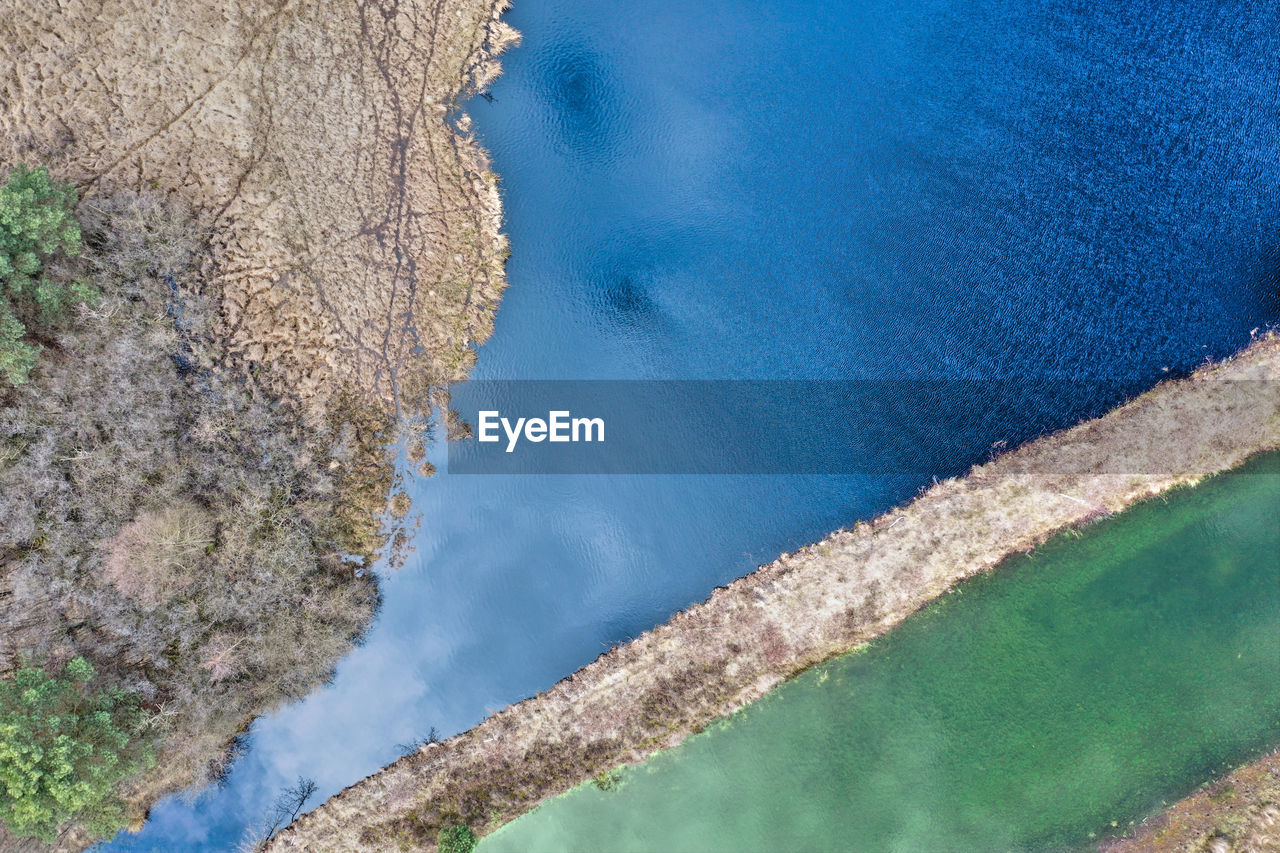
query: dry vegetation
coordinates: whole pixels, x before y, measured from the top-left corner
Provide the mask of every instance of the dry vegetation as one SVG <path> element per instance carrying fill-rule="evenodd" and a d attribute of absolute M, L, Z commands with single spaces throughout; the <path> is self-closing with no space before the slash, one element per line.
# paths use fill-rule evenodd
<path fill-rule="evenodd" d="M 544 801 L 621 764 L 640 761 L 764 694 L 789 676 L 886 633 L 910 614 L 963 579 L 994 568 L 1006 555 L 1033 548 L 1055 533 L 1174 487 L 1237 466 L 1253 453 L 1280 445 L 1280 336 L 1259 340 L 1237 358 L 1159 387 L 1099 419 L 1032 443 L 973 470 L 965 478 L 938 483 L 907 506 L 790 554 L 736 582 L 625 646 L 617 647 L 544 693 L 511 707 L 442 744 L 430 744 L 344 791 L 275 837 L 268 850 L 337 853 L 394 849 L 434 849 L 439 828 L 466 822 L 481 835 Z"/>
<path fill-rule="evenodd" d="M 502 284 L 505 254 L 496 179 L 473 139 L 456 134 L 446 122 L 460 90 L 483 86 L 499 72 L 494 56 L 516 36 L 499 18 L 502 0 L 5 0 L 0 5 L 0 167 L 22 161 L 47 163 L 54 174 L 94 197 L 124 186 L 176 194 L 194 206 L 196 228 L 209 239 L 200 288 L 215 311 L 215 327 L 230 360 L 251 369 L 269 363 L 276 390 L 326 401 L 351 388 L 383 405 L 418 402 L 434 382 L 462 377 L 474 359 L 473 344 L 487 339 Z"/>
<path fill-rule="evenodd" d="M 103 681 L 143 696 L 159 752 L 156 769 L 124 790 L 139 815 L 158 794 L 218 775 L 233 736 L 254 716 L 323 682 L 377 607 L 369 561 L 394 538 L 383 526 L 394 482 L 389 445 L 419 426 L 422 407 L 440 383 L 464 376 L 491 327 L 505 261 L 496 179 L 461 119 L 449 125 L 459 92 L 482 88 L 499 72 L 494 56 L 516 37 L 499 19 L 503 0 L 31 0 L 0 0 L 0 177 L 19 162 L 47 164 L 55 178 L 77 184 L 90 251 L 69 274 L 88 276 L 105 297 L 50 340 L 28 385 L 0 390 L 0 675 L 26 657 L 52 664 L 78 653 L 93 660 Z M 59 845 L 83 847 L 85 835 L 70 827 Z M 409 511 L 399 494 L 389 507 L 399 516 Z"/>
<path fill-rule="evenodd" d="M 1099 847 L 1100 853 L 1272 853 L 1280 849 L 1280 751 L 1276 751 L 1207 786 L 1164 812 L 1150 819 L 1125 838 L 1106 842 Z"/>
<path fill-rule="evenodd" d="M 252 716 L 320 685 L 372 617 L 378 596 L 364 560 L 351 561 L 344 554 L 367 554 L 369 517 L 353 527 L 338 510 L 349 483 L 362 481 L 338 432 L 302 419 L 296 406 L 253 399 L 244 384 L 215 371 L 200 301 L 173 297 L 186 289 L 192 259 L 189 219 L 181 209 L 133 195 L 86 205 L 84 217 L 93 247 L 85 256 L 87 271 L 106 296 L 46 350 L 31 383 L 5 391 L 0 403 L 0 519 L 0 673 L 10 673 L 25 659 L 60 661 L 80 653 L 94 662 L 106 684 L 142 696 L 160 759 L 156 769 L 123 792 L 138 806 L 164 791 L 217 776 L 231 741 Z"/>

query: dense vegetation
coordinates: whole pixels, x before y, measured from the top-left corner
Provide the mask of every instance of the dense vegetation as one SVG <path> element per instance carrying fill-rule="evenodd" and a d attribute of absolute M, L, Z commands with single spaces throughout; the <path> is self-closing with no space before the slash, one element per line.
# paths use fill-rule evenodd
<path fill-rule="evenodd" d="M 324 682 L 374 613 L 378 594 L 368 564 L 380 541 L 377 511 L 386 506 L 388 475 L 375 461 L 380 421 L 307 414 L 291 401 L 268 399 L 251 379 L 221 370 L 197 271 L 199 238 L 184 207 L 149 195 L 123 194 L 80 204 L 84 251 L 71 262 L 71 225 L 61 221 L 61 277 L 70 299 L 82 307 L 44 331 L 43 353 L 16 385 L 0 389 L 0 672 L 7 679 L 36 678 L 24 661 L 87 658 L 96 664 L 95 695 L 138 711 L 127 741 L 105 736 L 95 743 L 96 757 L 119 752 L 109 774 L 96 763 L 73 764 L 68 784 L 89 783 L 101 796 L 93 810 L 55 797 L 43 822 L 17 817 L 36 802 L 28 797 L 0 817 L 11 834 L 47 836 L 50 826 L 74 818 L 81 841 L 118 826 L 121 813 L 104 811 L 114 795 L 129 803 L 133 818 L 157 794 L 217 777 L 225 765 L 229 744 L 253 717 Z M 128 756 L 154 751 L 153 770 Z"/>
<path fill-rule="evenodd" d="M 478 843 L 478 838 L 467 824 L 458 824 L 443 828 L 439 831 L 437 842 L 439 853 L 473 853 Z"/>
<path fill-rule="evenodd" d="M 64 320 L 70 307 L 92 301 L 97 295 L 95 289 L 84 282 L 45 274 L 50 259 L 79 254 L 81 246 L 81 232 L 74 214 L 77 196 L 73 186 L 53 182 L 46 168 L 30 169 L 18 165 L 0 190 L 0 379 L 14 385 L 25 382 L 36 362 L 39 346 L 28 339 L 32 333 L 51 330 Z"/>
<path fill-rule="evenodd" d="M 51 675 L 39 667 L 23 667 L 10 680 L 0 681 L 0 819 L 12 832 L 52 841 L 59 825 L 72 818 L 102 836 L 124 826 L 125 809 L 114 789 L 125 775 L 147 766 L 153 757 L 141 734 L 143 717 L 133 696 L 117 691 L 100 691 L 89 688 L 95 669 L 82 657 L 69 660 L 60 675 Z"/>

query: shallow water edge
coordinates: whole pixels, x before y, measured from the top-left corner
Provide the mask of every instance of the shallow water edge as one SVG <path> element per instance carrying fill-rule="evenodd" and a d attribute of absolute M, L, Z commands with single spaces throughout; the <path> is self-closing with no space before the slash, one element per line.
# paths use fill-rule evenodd
<path fill-rule="evenodd" d="M 808 546 L 716 591 L 707 601 L 678 613 L 667 623 L 607 653 L 544 693 L 499 712 L 465 734 L 423 748 L 335 796 L 272 840 L 269 850 L 374 850 L 401 843 L 433 850 L 438 828 L 463 820 L 481 835 L 601 772 L 666 749 L 762 695 L 789 677 L 884 634 L 960 581 L 993 568 L 1007 556 L 1032 549 L 1054 534 L 1162 492 L 1238 466 L 1255 453 L 1280 447 L 1280 335 L 1264 335 L 1236 357 L 1157 387 L 1102 417 L 1028 444 L 970 472 L 965 478 L 938 483 L 907 506 Z"/>

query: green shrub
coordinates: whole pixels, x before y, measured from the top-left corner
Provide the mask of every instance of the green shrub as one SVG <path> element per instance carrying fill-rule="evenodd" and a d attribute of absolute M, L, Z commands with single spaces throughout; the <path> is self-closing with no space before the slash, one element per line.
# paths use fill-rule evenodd
<path fill-rule="evenodd" d="M 68 663 L 59 676 L 51 675 L 38 667 L 22 667 L 11 679 L 0 681 L 0 820 L 14 836 L 34 836 L 51 843 L 61 823 L 73 819 L 98 837 L 111 834 L 125 824 L 124 806 L 116 794 L 117 783 L 126 775 L 148 765 L 151 753 L 138 736 L 142 715 L 133 696 L 120 692 L 92 692 L 87 685 L 95 673 L 91 664 L 79 656 Z"/>
<path fill-rule="evenodd" d="M 6 184 L 0 188 L 0 377 L 14 386 L 25 382 L 36 361 L 38 347 L 23 339 L 29 332 L 51 328 L 61 321 L 70 307 L 78 303 L 92 302 L 98 293 L 84 282 L 54 280 L 45 275 L 47 262 L 58 255 L 72 256 L 79 253 L 82 241 L 81 230 L 73 213 L 78 199 L 73 186 L 52 181 L 46 168 L 29 169 L 21 165 L 13 169 Z"/>
<path fill-rule="evenodd" d="M 593 780 L 594 785 L 600 790 L 604 792 L 612 792 L 617 790 L 621 785 L 623 781 L 621 773 L 617 770 L 599 773 Z"/>
<path fill-rule="evenodd" d="M 478 839 L 467 824 L 459 824 L 440 829 L 437 840 L 439 853 L 472 853 L 478 844 Z"/>

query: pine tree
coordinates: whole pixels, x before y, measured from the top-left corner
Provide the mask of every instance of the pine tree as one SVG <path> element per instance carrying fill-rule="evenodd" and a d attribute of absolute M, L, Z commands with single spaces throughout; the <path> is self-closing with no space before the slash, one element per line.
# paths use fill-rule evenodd
<path fill-rule="evenodd" d="M 57 256 L 73 256 L 79 254 L 83 236 L 74 214 L 78 194 L 72 185 L 54 182 L 45 167 L 33 169 L 20 165 L 13 169 L 5 185 L 0 188 L 0 379 L 15 385 L 25 382 L 36 362 L 39 348 L 27 339 L 31 332 L 52 329 L 63 320 L 72 305 L 94 302 L 98 294 L 93 287 L 83 282 L 53 280 L 45 274 L 49 260 Z"/>
<path fill-rule="evenodd" d="M 139 738 L 143 716 L 134 698 L 122 692 L 95 692 L 89 689 L 95 668 L 79 656 L 67 663 L 60 675 L 51 675 L 38 666 L 23 667 L 11 678 L 0 681 L 0 821 L 13 835 L 37 837 L 49 843 L 55 839 L 58 825 L 73 819 L 99 837 L 111 834 L 125 824 L 124 806 L 116 794 L 116 785 L 125 776 L 151 764 L 150 748 Z"/>

